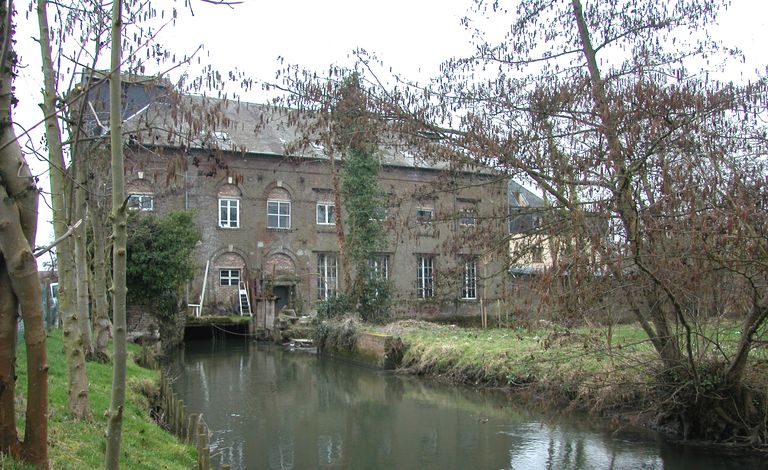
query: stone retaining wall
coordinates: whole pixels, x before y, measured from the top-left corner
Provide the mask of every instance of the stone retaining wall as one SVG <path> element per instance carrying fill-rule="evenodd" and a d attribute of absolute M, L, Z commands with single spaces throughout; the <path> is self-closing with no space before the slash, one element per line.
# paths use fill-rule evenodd
<path fill-rule="evenodd" d="M 351 351 L 347 350 L 340 350 L 333 346 L 327 346 L 319 353 L 345 359 L 365 366 L 383 369 L 395 369 L 400 363 L 403 357 L 404 347 L 402 342 L 399 338 L 388 335 L 373 333 L 362 333 L 357 336 L 354 346 Z"/>

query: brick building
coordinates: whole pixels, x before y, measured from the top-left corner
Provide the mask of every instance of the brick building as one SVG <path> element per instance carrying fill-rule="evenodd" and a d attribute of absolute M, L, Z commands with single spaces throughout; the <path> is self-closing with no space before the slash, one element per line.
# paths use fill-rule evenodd
<path fill-rule="evenodd" d="M 178 209 L 194 209 L 203 239 L 196 250 L 197 272 L 188 289 L 189 304 L 203 303 L 202 314 L 239 312 L 239 288 L 243 282 L 251 299 L 268 292 L 277 297 L 277 309 L 290 308 L 303 315 L 315 311 L 318 302 L 342 290 L 335 219 L 345 213 L 334 207 L 329 158 L 323 146 L 312 142 L 297 151 L 286 151 L 299 136 L 287 115 L 281 110 L 260 105 L 189 96 L 180 97 L 181 105 L 168 103 L 168 84 L 125 81 L 126 181 L 130 207 L 160 213 Z M 492 246 L 490 234 L 507 235 L 507 178 L 482 167 L 456 167 L 448 163 L 430 161 L 393 144 L 380 149 L 379 187 L 388 197 L 379 214 L 387 232 L 387 246 L 369 262 L 394 286 L 393 316 L 478 316 L 482 307 L 501 296 L 507 263 L 504 247 Z M 89 135 L 106 134 L 107 92 L 105 84 L 89 92 L 85 123 Z M 179 125 L 173 118 L 180 110 L 197 119 Z"/>

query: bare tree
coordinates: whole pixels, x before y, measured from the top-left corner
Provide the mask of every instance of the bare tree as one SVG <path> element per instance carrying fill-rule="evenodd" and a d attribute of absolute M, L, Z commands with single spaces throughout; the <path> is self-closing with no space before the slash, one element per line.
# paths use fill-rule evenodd
<path fill-rule="evenodd" d="M 127 218 L 125 192 L 122 133 L 121 66 L 122 0 L 117 0 L 113 2 L 112 17 L 110 96 L 110 146 L 112 166 L 112 201 L 113 271 L 113 298 L 114 352 L 112 393 L 110 407 L 108 411 L 109 419 L 107 435 L 106 467 L 110 469 L 120 469 L 119 463 L 123 410 L 125 399 L 126 375 L 126 248 Z"/>
<path fill-rule="evenodd" d="M 525 0 L 508 9 L 503 2 L 476 2 L 477 17 L 489 16 L 496 22 L 511 14 L 510 28 L 501 40 L 492 42 L 470 17 L 463 20 L 474 33 L 476 52 L 472 57 L 451 59 L 443 65 L 443 75 L 425 89 L 401 80 L 393 91 L 377 87 L 381 111 L 402 134 L 428 133 L 444 145 L 479 161 L 485 160 L 540 187 L 550 203 L 544 224 L 527 232 L 549 238 L 554 262 L 542 280 L 546 309 L 575 308 L 585 315 L 601 310 L 627 308 L 647 334 L 659 357 L 659 419 L 677 427 L 684 436 L 765 444 L 768 436 L 750 386 L 743 381 L 746 360 L 766 322 L 768 289 L 765 259 L 764 143 L 757 115 L 764 111 L 765 91 L 763 79 L 747 87 L 717 82 L 695 68 L 694 58 L 723 51 L 708 38 L 684 33 L 705 29 L 717 16 L 721 2 L 706 0 L 665 3 L 642 1 L 623 4 L 600 2 Z M 727 314 L 743 319 L 738 348 L 730 351 L 711 334 L 711 319 Z M 724 283 L 734 288 L 711 300 Z"/>
<path fill-rule="evenodd" d="M 80 294 L 83 289 L 77 281 L 75 246 L 72 239 L 67 237 L 57 246 L 57 254 L 60 284 L 59 293 L 59 309 L 62 319 L 68 369 L 68 393 L 70 409 L 76 418 L 89 418 L 91 414 L 88 392 L 88 382 L 85 364 L 88 354 L 84 332 L 83 323 L 88 321 L 87 297 L 82 300 Z M 75 214 L 68 202 L 67 194 L 71 194 L 72 181 L 66 165 L 56 102 L 58 98 L 50 38 L 51 34 L 48 23 L 47 0 L 40 0 L 37 4 L 41 54 L 43 66 L 44 88 L 42 109 L 45 116 L 45 125 L 48 154 L 54 234 L 57 239 L 64 237 L 68 230 L 68 223 Z M 80 258 L 80 266 L 85 267 L 86 263 Z"/>
<path fill-rule="evenodd" d="M 23 158 L 13 128 L 11 111 L 14 100 L 12 84 L 17 59 L 13 47 L 12 2 L 3 2 L 0 6 L 0 101 L 0 300 L 0 334 L 2 345 L 0 352 L 0 451 L 13 455 L 40 468 L 48 468 L 47 446 L 48 375 L 40 284 L 35 259 L 31 249 L 35 242 L 37 203 L 38 195 L 34 180 Z M 27 348 L 28 390 L 24 441 L 19 442 L 16 429 L 15 399 L 16 319 L 19 310 L 25 325 L 25 341 Z"/>

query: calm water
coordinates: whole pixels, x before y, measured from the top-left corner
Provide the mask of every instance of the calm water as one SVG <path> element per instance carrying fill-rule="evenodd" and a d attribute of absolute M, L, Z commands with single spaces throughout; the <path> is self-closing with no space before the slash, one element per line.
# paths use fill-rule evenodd
<path fill-rule="evenodd" d="M 274 346 L 232 339 L 226 341 L 189 343 L 172 364 L 176 389 L 192 412 L 202 412 L 213 434 L 217 463 L 231 464 L 233 469 L 631 469 L 691 469 L 764 468 L 754 461 L 738 460 L 666 443 L 647 432 L 617 434 L 579 417 L 553 418 L 512 405 L 499 393 L 446 386 L 423 380 L 359 367 L 305 353 L 289 352 Z"/>

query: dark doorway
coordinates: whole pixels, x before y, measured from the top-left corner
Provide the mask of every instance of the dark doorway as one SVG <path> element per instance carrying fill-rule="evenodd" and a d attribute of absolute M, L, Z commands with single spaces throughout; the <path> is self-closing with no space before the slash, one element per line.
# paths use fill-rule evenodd
<path fill-rule="evenodd" d="M 273 293 L 276 298 L 275 312 L 278 313 L 290 302 L 291 286 L 279 286 L 273 286 Z"/>

